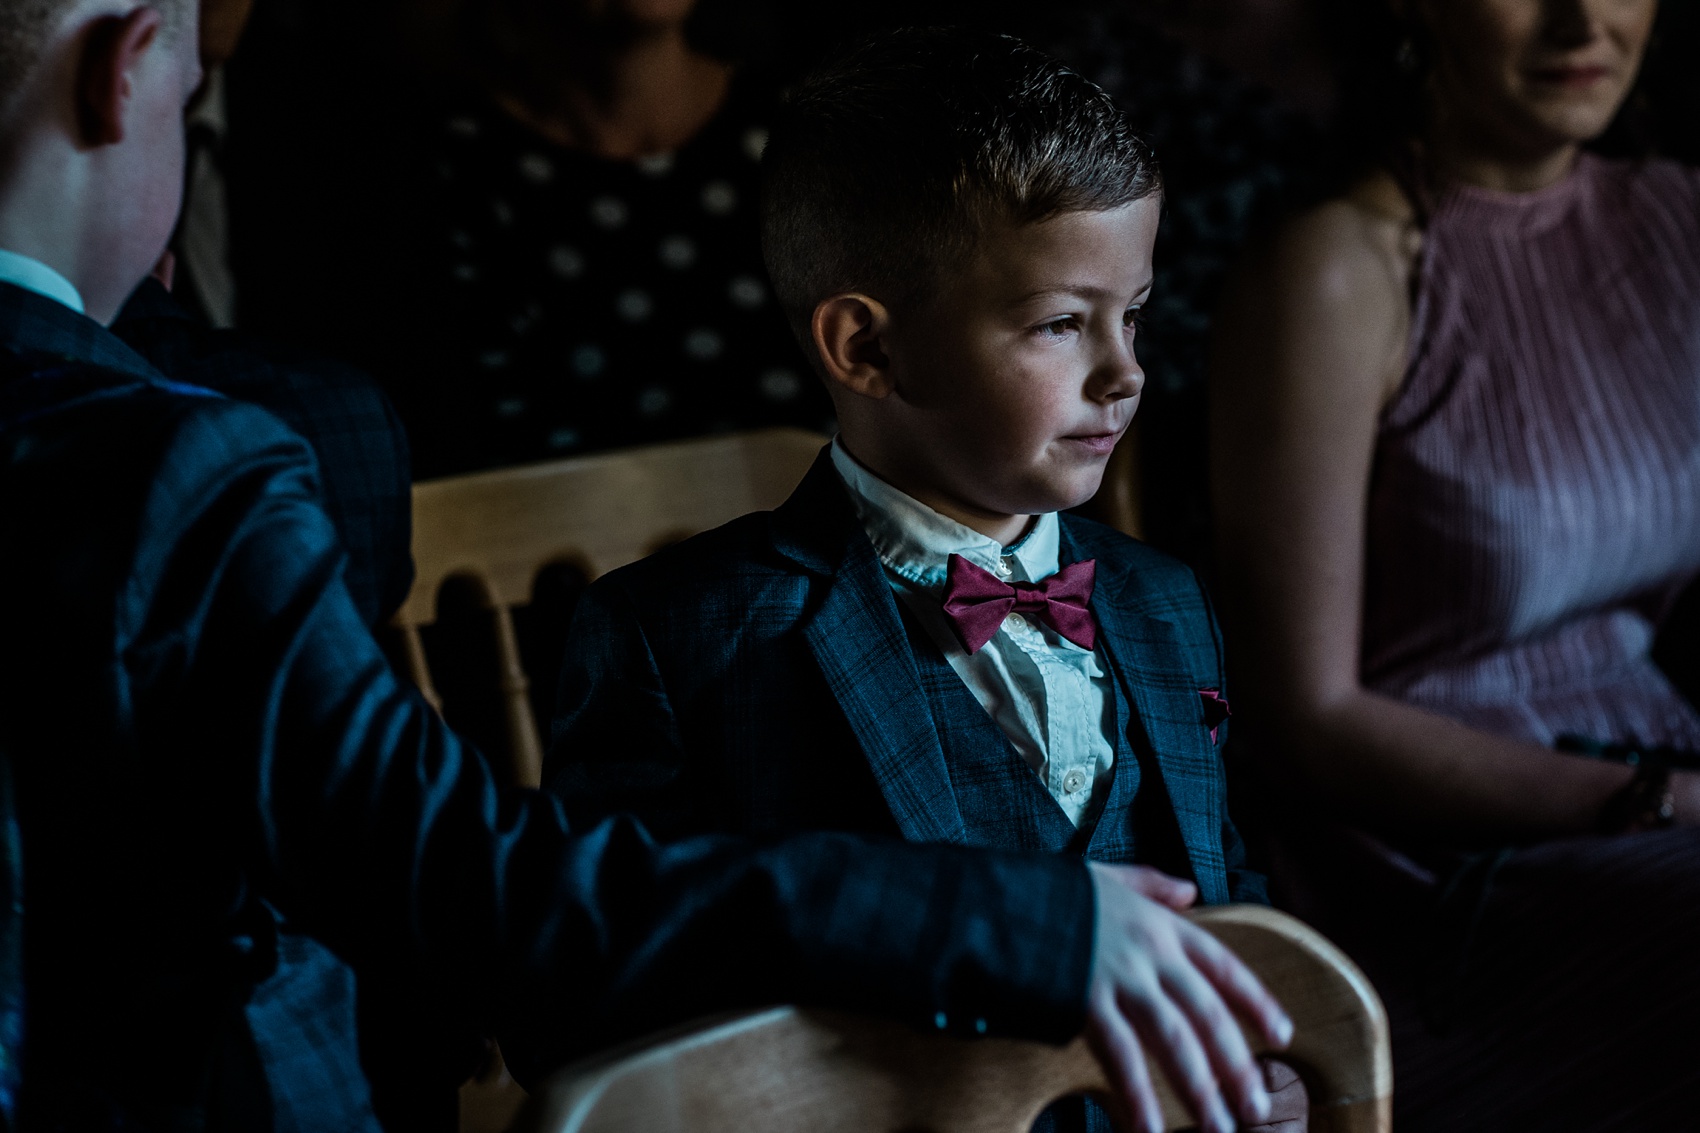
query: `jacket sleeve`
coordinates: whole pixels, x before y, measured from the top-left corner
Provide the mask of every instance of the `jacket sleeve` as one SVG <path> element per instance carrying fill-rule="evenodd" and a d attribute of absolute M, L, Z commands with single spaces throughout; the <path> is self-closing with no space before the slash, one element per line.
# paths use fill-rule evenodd
<path fill-rule="evenodd" d="M 1089 878 L 1078 860 L 875 842 L 827 832 L 760 846 L 713 838 L 661 845 L 630 817 L 571 830 L 559 801 L 538 792 L 498 792 L 486 763 L 394 676 L 346 594 L 335 532 L 319 504 L 311 457 L 301 442 L 260 412 L 227 407 L 183 443 L 220 456 L 205 483 L 177 486 L 173 507 L 192 509 L 157 593 L 193 603 L 184 689 L 223 764 L 230 811 L 246 826 L 253 872 L 268 901 L 355 966 L 407 973 L 453 1009 L 526 1047 L 536 1067 L 706 1012 L 781 1002 L 851 1008 L 915 1020 L 1060 1041 L 1081 1029 L 1092 945 L 1093 907 Z"/>
<path fill-rule="evenodd" d="M 674 707 L 643 625 L 617 575 L 590 585 L 576 608 L 564 653 L 543 783 L 563 803 L 570 821 L 580 823 L 623 812 L 639 818 L 653 832 L 664 834 L 690 830 L 701 806 L 688 780 L 689 766 Z"/>

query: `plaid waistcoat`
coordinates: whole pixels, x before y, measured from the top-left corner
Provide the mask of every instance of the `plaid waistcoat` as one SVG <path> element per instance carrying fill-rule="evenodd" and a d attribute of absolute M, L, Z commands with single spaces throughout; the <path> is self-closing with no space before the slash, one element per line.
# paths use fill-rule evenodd
<path fill-rule="evenodd" d="M 1115 692 L 1118 720 L 1123 724 L 1115 738 L 1115 765 L 1108 795 L 1078 829 L 1071 823 L 1025 758 L 1019 753 L 961 679 L 927 631 L 899 601 L 902 618 L 915 658 L 921 685 L 938 732 L 951 789 L 970 844 L 1001 849 L 1048 852 L 1089 852 L 1104 860 L 1132 861 L 1134 848 L 1133 809 L 1140 778 L 1139 764 L 1126 734 L 1126 714 L 1119 689 Z M 1101 826 L 1107 837 L 1096 837 Z"/>

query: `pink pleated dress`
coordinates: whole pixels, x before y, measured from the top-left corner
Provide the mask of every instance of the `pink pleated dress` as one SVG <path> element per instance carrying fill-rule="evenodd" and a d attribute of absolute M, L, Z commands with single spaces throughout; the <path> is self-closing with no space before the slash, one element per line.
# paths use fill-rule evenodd
<path fill-rule="evenodd" d="M 1667 744 L 1700 751 L 1700 716 L 1649 659 L 1656 628 L 1678 593 L 1700 570 L 1700 171 L 1666 161 L 1615 162 L 1584 155 L 1564 181 L 1539 192 L 1514 195 L 1461 186 L 1439 197 L 1426 230 L 1407 375 L 1380 422 L 1368 512 L 1361 674 L 1366 687 L 1492 733 L 1549 744 L 1567 732 L 1603 741 Z"/>

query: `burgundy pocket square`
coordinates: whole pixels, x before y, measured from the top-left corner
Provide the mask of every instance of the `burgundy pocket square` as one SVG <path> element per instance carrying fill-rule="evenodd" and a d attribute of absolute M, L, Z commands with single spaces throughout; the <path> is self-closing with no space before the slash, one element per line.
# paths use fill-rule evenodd
<path fill-rule="evenodd" d="M 1216 742 L 1219 728 L 1232 715 L 1229 703 L 1218 688 L 1212 687 L 1198 690 L 1203 703 L 1205 719 L 1212 742 Z"/>

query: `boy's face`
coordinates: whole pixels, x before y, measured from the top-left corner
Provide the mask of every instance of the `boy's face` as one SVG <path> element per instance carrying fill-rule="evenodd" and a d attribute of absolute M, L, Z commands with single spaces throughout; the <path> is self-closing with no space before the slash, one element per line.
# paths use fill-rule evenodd
<path fill-rule="evenodd" d="M 987 233 L 975 258 L 947 280 L 926 306 L 894 316 L 888 347 L 895 394 L 883 400 L 879 470 L 916 498 L 965 522 L 1044 513 L 1079 505 L 1096 493 L 1110 455 L 1134 416 L 1145 377 L 1134 353 L 1137 312 L 1149 294 L 1161 199 L 1154 195 L 1110 211 L 1065 213 L 1034 224 L 1000 226 Z"/>

